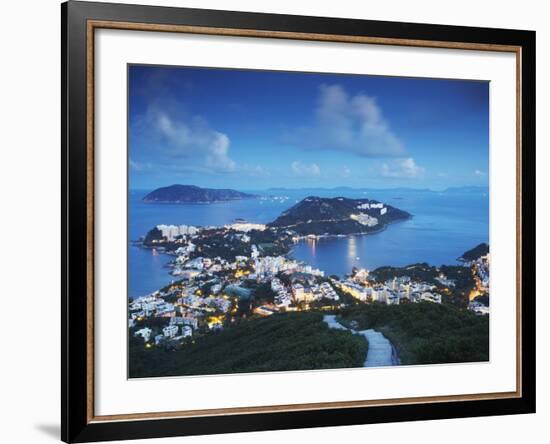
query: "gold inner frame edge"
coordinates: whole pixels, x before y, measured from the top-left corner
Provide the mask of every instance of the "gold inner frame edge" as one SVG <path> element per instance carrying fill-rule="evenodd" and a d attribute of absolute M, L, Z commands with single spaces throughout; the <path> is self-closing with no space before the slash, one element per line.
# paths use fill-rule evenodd
<path fill-rule="evenodd" d="M 389 38 L 260 30 L 125 22 L 121 21 L 87 20 L 87 71 L 87 126 L 86 130 L 87 138 L 86 154 L 87 158 L 87 295 L 87 423 L 109 422 L 133 420 L 150 420 L 170 418 L 180 418 L 285 412 L 399 405 L 518 398 L 522 396 L 521 302 L 522 298 L 521 284 L 522 280 L 521 269 L 522 246 L 521 231 L 522 224 L 521 213 L 522 192 L 521 188 L 522 168 L 521 160 L 522 146 L 522 112 L 521 103 L 522 93 L 521 60 L 522 46 L 478 43 Z M 95 416 L 94 410 L 94 261 L 94 59 L 94 43 L 95 29 L 113 29 L 139 31 L 184 33 L 208 35 L 267 38 L 396 46 L 451 49 L 514 53 L 516 57 L 516 268 L 516 391 L 508 392 L 399 398 L 391 399 L 330 402 L 191 410 L 164 412 L 151 412 Z"/>

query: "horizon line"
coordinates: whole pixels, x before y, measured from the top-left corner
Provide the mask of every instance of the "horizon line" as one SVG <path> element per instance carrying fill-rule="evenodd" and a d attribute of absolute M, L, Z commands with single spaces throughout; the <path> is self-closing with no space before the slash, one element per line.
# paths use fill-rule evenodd
<path fill-rule="evenodd" d="M 142 191 L 155 190 L 160 188 L 164 188 L 177 185 L 188 186 L 195 186 L 204 189 L 229 189 L 251 191 L 262 191 L 283 190 L 292 191 L 313 190 L 336 191 L 343 189 L 358 191 L 366 190 L 373 191 L 383 191 L 404 190 L 419 191 L 442 192 L 456 189 L 473 188 L 486 189 L 491 188 L 487 185 L 468 185 L 450 186 L 440 189 L 412 187 L 401 186 L 384 188 L 376 187 L 353 187 L 349 186 L 319 187 L 314 186 L 308 187 L 296 187 L 274 186 L 266 188 L 248 188 L 225 186 L 214 187 L 189 184 L 172 183 L 174 184 L 164 185 L 153 187 L 136 187 L 132 188 L 128 187 L 128 191 Z"/>

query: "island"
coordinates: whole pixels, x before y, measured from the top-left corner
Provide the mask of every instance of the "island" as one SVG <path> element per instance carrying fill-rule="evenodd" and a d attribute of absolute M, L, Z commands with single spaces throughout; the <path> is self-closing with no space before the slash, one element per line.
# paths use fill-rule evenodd
<path fill-rule="evenodd" d="M 268 224 L 269 228 L 291 230 L 302 236 L 313 235 L 343 235 L 367 233 L 381 230 L 390 223 L 401 220 L 405 220 L 411 217 L 410 213 L 374 200 L 364 199 L 352 199 L 343 197 L 327 198 L 311 196 L 304 199 L 283 213 L 274 221 Z"/>
<path fill-rule="evenodd" d="M 192 185 L 187 185 L 176 184 L 159 188 L 146 195 L 143 199 L 144 202 L 153 203 L 206 203 L 232 201 L 246 199 L 252 199 L 259 196 L 230 189 L 219 189 L 203 188 Z"/>

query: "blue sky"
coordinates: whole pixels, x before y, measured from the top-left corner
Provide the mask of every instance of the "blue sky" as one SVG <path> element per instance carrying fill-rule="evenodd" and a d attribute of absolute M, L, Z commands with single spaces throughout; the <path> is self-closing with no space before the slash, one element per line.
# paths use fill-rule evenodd
<path fill-rule="evenodd" d="M 349 75 L 130 65 L 129 70 L 129 174 L 130 188 L 150 189 L 177 183 L 219 188 L 252 189 L 350 186 L 380 188 L 406 187 L 440 189 L 456 186 L 488 186 L 489 142 L 489 86 L 488 82 Z"/>

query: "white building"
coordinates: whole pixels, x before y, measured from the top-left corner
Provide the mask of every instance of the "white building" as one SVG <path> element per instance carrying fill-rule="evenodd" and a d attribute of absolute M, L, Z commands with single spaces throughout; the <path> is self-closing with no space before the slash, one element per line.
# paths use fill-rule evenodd
<path fill-rule="evenodd" d="M 389 305 L 399 305 L 399 300 L 400 302 L 399 296 L 393 293 L 390 293 L 388 297 L 386 299 L 386 304 Z"/>
<path fill-rule="evenodd" d="M 190 312 L 185 307 L 180 307 L 180 310 L 183 316 L 175 317 L 170 319 L 170 324 L 178 325 L 183 326 L 189 326 L 194 329 L 198 329 L 198 322 L 197 318 L 193 315 L 189 314 Z"/>
<path fill-rule="evenodd" d="M 176 237 L 180 236 L 193 235 L 197 234 L 200 230 L 199 228 L 192 226 L 182 225 L 178 226 L 174 225 L 167 225 L 161 224 L 156 227 L 168 241 L 173 241 Z"/>
<path fill-rule="evenodd" d="M 273 278 L 271 281 L 271 288 L 274 292 L 278 292 L 284 288 L 279 278 Z"/>
<path fill-rule="evenodd" d="M 297 283 L 292 285 L 292 293 L 295 300 L 299 301 L 304 299 L 304 288 L 302 284 Z"/>
<path fill-rule="evenodd" d="M 225 228 L 230 229 L 237 231 L 247 232 L 252 230 L 256 230 L 263 231 L 266 229 L 266 225 L 262 224 L 259 224 L 243 222 L 242 223 L 238 222 L 240 223 L 235 223 L 230 225 L 226 225 Z"/>
<path fill-rule="evenodd" d="M 173 338 L 177 335 L 178 331 L 178 326 L 176 325 L 169 325 L 163 328 L 163 333 L 165 337 L 169 338 Z"/>
<path fill-rule="evenodd" d="M 275 299 L 275 304 L 277 307 L 281 307 L 288 308 L 292 303 L 292 297 L 286 290 L 282 289 L 278 291 L 278 292 L 274 299 Z"/>
<path fill-rule="evenodd" d="M 365 282 L 368 280 L 369 272 L 367 269 L 359 269 L 356 273 L 353 278 L 357 281 L 360 282 Z"/>
<path fill-rule="evenodd" d="M 390 304 L 389 300 L 394 296 L 388 288 L 381 288 L 376 291 L 376 299 L 373 294 L 373 299 L 383 303 Z"/>
<path fill-rule="evenodd" d="M 134 336 L 140 336 L 143 338 L 144 342 L 149 342 L 152 333 L 152 329 L 145 327 L 135 332 Z"/>
<path fill-rule="evenodd" d="M 484 315 L 488 315 L 490 311 L 489 307 L 486 306 L 476 301 L 473 301 L 469 303 L 468 308 L 471 312 L 472 311 L 477 314 Z"/>
<path fill-rule="evenodd" d="M 357 284 L 354 282 L 348 280 L 341 283 L 340 286 L 341 289 L 355 298 L 363 302 L 367 300 L 368 295 L 367 292 L 367 288 Z M 369 291 L 370 293 L 370 288 Z"/>
<path fill-rule="evenodd" d="M 182 327 L 182 335 L 184 338 L 189 337 L 191 337 L 193 332 L 191 327 L 186 325 Z"/>
<path fill-rule="evenodd" d="M 440 294 L 428 292 L 425 292 L 420 295 L 420 300 L 423 301 L 427 301 L 429 302 L 441 304 L 442 300 L 442 298 Z"/>
<path fill-rule="evenodd" d="M 370 227 L 376 226 L 378 223 L 378 219 L 374 217 L 372 217 L 365 213 L 359 213 L 357 214 L 351 214 L 350 217 L 353 221 L 354 220 L 363 225 Z"/>

